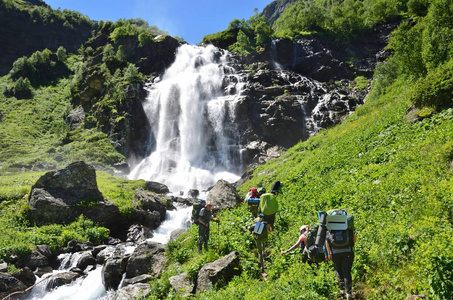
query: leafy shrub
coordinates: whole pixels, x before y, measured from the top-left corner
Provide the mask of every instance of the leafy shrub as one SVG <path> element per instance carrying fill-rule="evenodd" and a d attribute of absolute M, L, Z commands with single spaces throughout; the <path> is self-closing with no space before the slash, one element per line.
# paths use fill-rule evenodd
<path fill-rule="evenodd" d="M 451 60 L 432 71 L 423 79 L 419 80 L 411 100 L 419 107 L 427 107 L 432 106 L 436 107 L 439 111 L 443 109 L 453 107 L 453 58 Z"/>
<path fill-rule="evenodd" d="M 24 78 L 28 78 L 30 82 L 33 86 L 48 84 L 60 78 L 61 77 L 69 75 L 69 70 L 65 63 L 67 56 L 64 48 L 60 47 L 57 54 L 53 54 L 50 50 L 46 49 L 34 52 L 29 58 L 25 57 L 21 57 L 14 62 L 9 74 L 13 79 Z"/>
<path fill-rule="evenodd" d="M 31 84 L 28 78 L 24 78 L 20 77 L 21 78 L 17 79 L 12 90 L 13 95 L 18 98 L 29 98 L 31 97 L 33 93 Z"/>

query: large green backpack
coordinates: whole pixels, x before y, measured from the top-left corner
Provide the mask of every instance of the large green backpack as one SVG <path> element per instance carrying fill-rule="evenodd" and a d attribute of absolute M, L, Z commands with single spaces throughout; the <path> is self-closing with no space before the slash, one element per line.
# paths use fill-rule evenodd
<path fill-rule="evenodd" d="M 279 207 L 277 199 L 275 195 L 271 193 L 266 193 L 260 196 L 260 208 L 261 212 L 265 215 L 270 215 L 274 214 L 278 211 Z"/>
<path fill-rule="evenodd" d="M 201 209 L 205 207 L 206 203 L 207 202 L 203 199 L 198 199 L 197 202 L 193 203 L 193 207 L 192 211 L 191 220 L 193 224 L 199 224 L 199 214 Z"/>

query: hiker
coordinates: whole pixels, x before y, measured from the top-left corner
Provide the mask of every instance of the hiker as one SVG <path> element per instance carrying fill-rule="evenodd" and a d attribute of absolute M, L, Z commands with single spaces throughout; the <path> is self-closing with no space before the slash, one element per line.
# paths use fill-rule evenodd
<path fill-rule="evenodd" d="M 264 247 L 265 243 L 268 239 L 268 225 L 262 218 L 258 217 L 259 218 L 255 218 L 254 223 L 250 228 L 250 230 L 255 240 L 256 246 L 258 250 L 258 255 L 260 266 L 260 267 L 264 273 L 265 268 L 264 263 Z"/>
<path fill-rule="evenodd" d="M 278 204 L 277 195 L 282 192 L 281 188 L 284 184 L 279 181 L 275 181 L 272 186 L 270 193 L 264 193 L 260 198 L 259 213 L 263 215 L 263 220 L 268 223 L 269 231 L 273 231 L 274 229 L 275 215 L 279 208 Z"/>
<path fill-rule="evenodd" d="M 251 212 L 253 217 L 255 218 L 258 216 L 258 212 L 260 200 L 259 198 L 260 196 L 257 188 L 253 187 L 254 188 L 250 188 L 244 200 L 248 205 L 249 212 Z"/>
<path fill-rule="evenodd" d="M 262 195 L 266 193 L 266 189 L 263 187 L 259 187 L 257 190 L 258 194 L 258 197 L 259 199 Z"/>
<path fill-rule="evenodd" d="M 213 218 L 211 210 L 212 208 L 212 203 L 208 202 L 207 202 L 204 208 L 201 209 L 199 215 L 198 222 L 199 228 L 198 247 L 200 254 L 202 251 L 203 244 L 206 251 L 207 249 L 208 251 L 209 229 L 210 221 L 219 222 L 219 220 Z"/>
<path fill-rule="evenodd" d="M 298 247 L 303 250 L 302 257 L 302 262 L 304 263 L 308 261 L 308 255 L 307 250 L 305 244 L 306 238 L 306 234 L 309 230 L 309 225 L 302 225 L 300 228 L 300 235 L 296 243 L 293 245 L 287 250 L 281 252 L 281 255 L 287 254 L 289 252 L 297 248 Z"/>
<path fill-rule="evenodd" d="M 328 230 L 326 236 L 326 240 L 325 244 L 327 252 L 326 259 L 332 261 L 334 264 L 335 272 L 340 290 L 340 293 L 342 297 L 346 294 L 346 299 L 352 299 L 352 280 L 351 271 L 354 258 L 354 252 L 353 248 L 356 241 L 356 236 L 353 226 L 350 226 L 348 221 L 348 229 L 344 230 Z M 341 239 L 347 242 L 347 245 L 339 247 L 335 245 L 342 233 L 345 233 Z M 338 211 L 334 211 L 331 215 L 339 215 Z M 346 216 L 346 212 L 339 212 L 342 214 Z M 329 221 L 326 222 L 329 229 Z"/>

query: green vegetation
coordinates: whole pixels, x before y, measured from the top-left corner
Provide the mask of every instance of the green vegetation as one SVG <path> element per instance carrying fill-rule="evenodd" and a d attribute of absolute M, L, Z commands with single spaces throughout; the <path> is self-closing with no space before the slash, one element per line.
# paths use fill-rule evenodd
<path fill-rule="evenodd" d="M 377 26 L 389 22 L 405 19 L 414 20 L 425 16 L 428 12 L 428 8 L 433 1 L 427 0 L 329 0 L 313 0 L 309 1 L 297 1 L 287 7 L 276 21 L 270 26 L 266 22 L 263 16 L 256 13 L 246 21 L 236 19 L 231 22 L 226 30 L 203 37 L 202 43 L 211 43 L 219 47 L 242 54 L 246 54 L 258 50 L 269 42 L 271 38 L 287 38 L 291 39 L 316 34 L 338 42 L 347 42 L 371 30 L 375 30 Z M 425 34 L 434 37 L 438 36 L 446 39 L 450 36 L 450 32 L 436 32 L 426 31 Z M 445 18 L 440 20 L 450 21 L 445 13 Z M 408 43 L 404 46 L 409 48 L 414 46 Z M 431 18 L 437 22 L 441 22 L 439 19 Z M 435 53 L 435 51 L 428 51 L 427 53 Z"/>
<path fill-rule="evenodd" d="M 82 242 L 89 241 L 95 244 L 99 244 L 109 236 L 109 230 L 103 227 L 99 227 L 91 221 L 81 216 L 77 221 L 67 225 L 54 224 L 39 227 L 29 222 L 28 213 L 30 208 L 27 204 L 29 194 L 32 186 L 45 172 L 23 172 L 17 174 L 9 175 L 1 174 L 0 179 L 0 229 L 2 233 L 0 240 L 0 261 L 8 261 L 9 255 L 13 253 L 20 254 L 25 254 L 34 249 L 35 245 L 44 244 L 49 244 L 52 250 L 61 249 L 65 247 L 69 241 L 74 239 Z M 101 171 L 97 171 L 97 175 L 98 187 L 105 197 L 117 205 L 122 213 L 126 214 L 130 213 L 136 188 L 145 188 L 145 180 L 130 180 L 122 179 Z M 87 201 L 81 205 L 91 205 Z"/>
<path fill-rule="evenodd" d="M 23 168 L 28 169 L 44 169 L 61 167 L 77 160 L 84 160 L 92 164 L 103 166 L 124 160 L 124 156 L 115 151 L 106 134 L 94 129 L 86 129 L 80 128 L 71 132 L 66 124 L 65 119 L 71 110 L 69 80 L 64 78 L 52 78 L 57 82 L 55 86 L 44 86 L 33 89 L 33 97 L 28 97 L 24 99 L 18 99 L 7 92 L 12 90 L 11 86 L 16 87 L 18 83 L 11 80 L 9 76 L 0 78 L 0 82 L 3 86 L 4 92 L 0 94 L 0 111 L 2 118 L 0 125 L 0 154 L 2 158 L 0 165 L 2 172 L 13 171 L 19 171 Z"/>
<path fill-rule="evenodd" d="M 259 15 L 255 9 L 255 14 L 246 21 L 244 19 L 240 20 L 236 19 L 230 22 L 228 28 L 224 31 L 203 37 L 201 44 L 202 43 L 209 43 L 228 50 L 242 54 L 248 54 L 257 50 L 263 47 L 271 40 L 273 33 L 272 28 L 268 25 L 263 16 Z"/>
<path fill-rule="evenodd" d="M 299 35 L 318 33 L 345 41 L 385 21 L 410 17 L 394 31 L 388 47 L 392 52 L 391 58 L 377 67 L 372 83 L 372 89 L 365 103 L 342 123 L 298 144 L 282 156 L 253 169 L 251 180 L 237 188 L 242 197 L 250 187 L 262 185 L 269 189 L 274 179 L 284 182 L 284 194 L 278 197 L 281 204 L 274 232 L 266 245 L 267 281 L 262 279 L 258 266 L 253 238 L 247 231 L 253 220 L 245 205 L 218 213 L 221 223 L 211 227 L 210 251 L 201 255 L 196 251 L 197 231 L 195 225 L 176 241 L 167 243 L 168 268 L 160 278 L 152 281 L 152 299 L 178 298 L 167 280 L 172 276 L 186 271 L 193 280 L 203 265 L 234 251 L 240 252 L 243 274 L 223 287 L 216 287 L 193 298 L 199 299 L 334 299 L 338 292 L 331 263 L 322 263 L 316 273 L 304 263 L 298 250 L 281 257 L 280 251 L 289 247 L 297 239 L 299 226 L 317 221 L 316 212 L 336 208 L 347 208 L 354 215 L 358 238 L 353 273 L 355 294 L 365 299 L 405 299 L 408 295 L 423 294 L 430 299 L 451 299 L 453 288 L 453 246 L 452 240 L 453 156 L 453 56 L 450 37 L 453 30 L 453 2 L 446 0 L 328 1 L 314 0 L 294 3 L 275 24 L 275 35 L 293 38 Z M 99 25 L 108 41 L 100 44 L 93 43 L 102 36 L 99 32 L 79 51 L 83 59 L 57 51 L 55 60 L 45 50 L 18 63 L 16 79 L 11 75 L 0 78 L 3 91 L 0 95 L 0 227 L 0 259 L 7 260 L 11 253 L 28 253 L 36 244 L 47 243 L 54 249 L 63 247 L 69 239 L 100 241 L 109 233 L 82 217 L 72 224 L 37 227 L 28 222 L 27 192 L 42 173 L 21 171 L 61 166 L 79 158 L 101 166 L 124 159 L 111 145 L 105 129 L 99 130 L 112 119 L 120 121 L 128 116 L 121 115 L 120 104 L 125 102 L 124 93 L 125 87 L 132 87 L 146 76 L 135 68 L 138 60 L 133 51 L 154 43 L 151 35 L 124 22 L 116 24 L 107 22 Z M 255 22 L 233 21 L 227 31 L 205 38 L 219 43 L 231 37 L 236 51 L 243 53 L 256 50 L 271 32 L 260 29 L 260 18 Z M 74 105 L 73 100 L 86 101 L 80 94 L 88 71 L 92 74 L 101 74 L 107 91 L 93 101 L 83 125 L 71 131 L 64 121 Z M 98 171 L 98 185 L 105 197 L 118 205 L 124 214 L 131 210 L 134 190 L 143 186 L 145 182 L 120 179 Z M 72 73 L 72 77 L 56 72 L 54 77 L 43 79 L 39 73 L 20 72 L 40 61 L 42 55 L 45 63 L 61 61 Z M 361 89 L 369 83 L 365 78 L 357 77 L 354 88 Z M 100 64 L 93 66 L 88 62 L 99 54 Z M 43 86 L 40 80 L 50 82 L 51 86 Z"/>
<path fill-rule="evenodd" d="M 301 253 L 295 252 L 285 256 L 280 256 L 280 251 L 292 245 L 298 237 L 298 227 L 317 221 L 316 212 L 336 208 L 347 208 L 355 217 L 358 238 L 353 272 L 354 288 L 359 297 L 366 299 L 404 299 L 409 295 L 423 294 L 432 299 L 451 299 L 453 288 L 453 247 L 452 243 L 453 187 L 452 165 L 453 157 L 453 109 L 451 83 L 453 58 L 449 53 L 451 40 L 438 33 L 434 39 L 429 32 L 448 32 L 453 26 L 448 20 L 453 4 L 445 0 L 426 2 L 418 11 L 418 18 L 410 25 L 404 22 L 395 32 L 389 46 L 393 51 L 393 56 L 376 70 L 372 84 L 372 90 L 365 104 L 338 126 L 324 131 L 297 145 L 279 158 L 257 167 L 253 172 L 253 178 L 238 188 L 241 195 L 245 195 L 249 187 L 263 185 L 269 189 L 274 179 L 284 182 L 284 194 L 279 196 L 281 207 L 276 223 L 276 230 L 267 243 L 267 281 L 263 281 L 257 269 L 256 249 L 247 228 L 253 222 L 244 204 L 233 210 L 220 212 L 220 230 L 213 226 L 210 243 L 211 251 L 201 256 L 195 252 L 196 228 L 192 228 L 176 242 L 166 245 L 171 269 L 159 280 L 153 281 L 151 285 L 156 288 L 152 299 L 174 296 L 168 285 L 168 275 L 184 272 L 195 274 L 202 264 L 235 250 L 240 252 L 243 275 L 235 279 L 224 288 L 216 288 L 195 297 L 201 299 L 235 298 L 240 299 L 333 299 L 338 291 L 331 262 L 320 266 L 315 275 L 312 269 L 301 261 Z M 426 50 L 434 48 L 446 50 L 443 61 Z M 420 120 L 414 121 L 408 117 L 414 104 Z M 356 86 L 364 85 L 366 80 L 356 77 Z M 412 12 L 416 10 L 415 1 L 408 1 Z M 429 34 L 430 38 L 426 38 L 414 32 Z M 429 23 L 429 31 L 419 29 Z M 417 48 L 405 44 L 408 40 Z"/>
<path fill-rule="evenodd" d="M 101 171 L 97 171 L 96 173 L 98 184 L 99 189 L 106 198 L 118 206 L 121 213 L 126 214 L 130 213 L 133 207 L 133 201 L 135 194 L 136 189 L 141 188 L 145 188 L 145 180 L 129 180 L 117 177 Z"/>
<path fill-rule="evenodd" d="M 77 221 L 67 225 L 61 225 L 57 224 L 38 227 L 30 223 L 28 217 L 29 206 L 27 205 L 28 195 L 32 186 L 41 175 L 45 174 L 42 172 L 26 172 L 13 175 L 0 175 L 0 230 L 2 234 L 0 238 L 0 261 L 8 261 L 10 255 L 14 253 L 19 254 L 24 254 L 28 253 L 35 248 L 35 245 L 43 244 L 47 244 L 54 250 L 64 248 L 70 240 L 75 239 L 81 241 L 89 241 L 98 244 L 108 237 L 109 232 L 108 229 L 101 227 L 96 227 L 93 222 L 80 216 Z"/>

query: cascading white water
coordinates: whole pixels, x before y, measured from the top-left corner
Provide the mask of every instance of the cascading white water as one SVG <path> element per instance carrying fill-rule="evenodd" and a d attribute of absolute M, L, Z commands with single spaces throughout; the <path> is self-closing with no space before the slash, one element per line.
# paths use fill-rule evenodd
<path fill-rule="evenodd" d="M 178 207 L 178 209 L 173 211 L 167 211 L 166 219 L 153 233 L 154 237 L 149 240 L 156 242 L 162 243 L 164 244 L 168 242 L 170 238 L 171 232 L 177 229 L 182 228 L 188 227 L 191 225 L 190 220 L 190 215 L 193 208 L 189 206 L 187 207 Z"/>
<path fill-rule="evenodd" d="M 49 291 L 46 287 L 49 280 L 58 273 L 66 272 L 77 265 L 77 261 L 81 257 L 82 253 L 77 253 L 60 255 L 60 268 L 52 273 L 46 274 L 41 278 L 37 278 L 38 285 L 33 288 L 31 294 L 26 298 L 30 300 L 105 300 L 116 299 L 115 291 L 106 291 L 102 282 L 102 266 L 100 265 L 88 272 L 86 276 L 82 276 L 70 284 L 64 285 Z M 158 229 L 154 233 L 154 237 L 149 240 L 164 244 L 169 241 L 171 232 L 176 229 L 190 226 L 190 217 L 191 207 L 178 206 L 176 210 L 168 211 L 166 219 Z M 116 246 L 110 246 L 103 250 L 110 257 L 115 251 L 123 254 L 128 253 L 132 253 L 136 246 L 121 245 Z M 49 278 L 46 280 L 42 279 Z"/>
<path fill-rule="evenodd" d="M 184 45 L 178 48 L 175 61 L 165 73 L 162 78 L 150 86 L 149 95 L 143 105 L 152 129 L 152 137 L 151 154 L 134 167 L 129 177 L 131 179 L 142 179 L 160 182 L 167 185 L 172 192 L 186 191 L 193 188 L 201 190 L 212 185 L 220 178 L 232 182 L 236 181 L 240 177 L 233 172 L 240 164 L 240 146 L 238 140 L 234 117 L 234 105 L 241 88 L 241 84 L 233 69 L 227 65 L 228 59 L 228 53 L 223 53 L 213 46 L 202 47 L 188 45 Z M 236 95 L 228 95 L 234 90 Z"/>
<path fill-rule="evenodd" d="M 161 79 L 150 86 L 150 93 L 144 105 L 152 130 L 152 154 L 136 165 L 129 177 L 134 180 L 139 178 L 165 183 L 173 192 L 186 191 L 192 188 L 202 190 L 212 185 L 220 178 L 232 182 L 240 178 L 234 172 L 241 163 L 240 153 L 241 149 L 238 140 L 234 117 L 234 106 L 241 89 L 241 84 L 233 69 L 227 66 L 228 54 L 222 53 L 214 46 L 202 47 L 183 45 L 178 50 L 174 64 L 167 70 Z M 106 292 L 101 279 L 102 266 L 98 266 L 93 270 L 89 271 L 87 275 L 70 284 L 48 291 L 44 282 L 36 286 L 27 299 L 79 299 L 88 300 L 115 299 L 114 291 Z M 153 242 L 167 243 L 173 230 L 180 228 L 187 227 L 191 211 L 191 207 L 178 207 L 178 210 L 167 212 L 167 219 L 154 233 Z M 68 254 L 59 272 L 67 271 L 77 263 L 78 257 Z"/>

